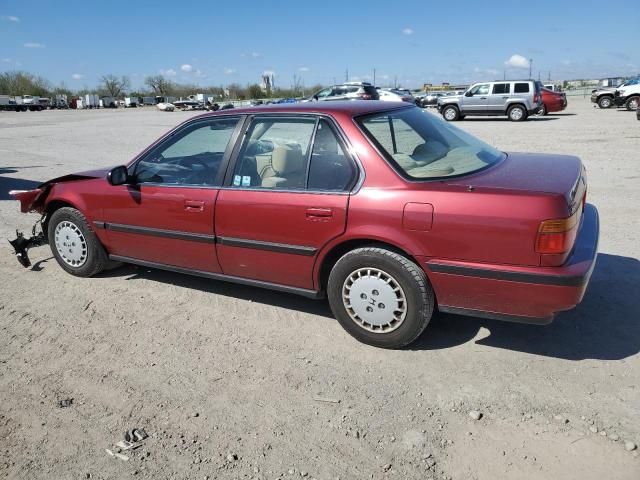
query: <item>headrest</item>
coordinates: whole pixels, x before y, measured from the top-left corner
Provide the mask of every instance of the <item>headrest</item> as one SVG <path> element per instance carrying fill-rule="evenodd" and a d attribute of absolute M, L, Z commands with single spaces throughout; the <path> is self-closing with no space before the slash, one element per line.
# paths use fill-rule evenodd
<path fill-rule="evenodd" d="M 297 172 L 303 169 L 304 165 L 303 156 L 301 150 L 301 146 L 297 144 L 290 144 L 286 145 L 280 145 L 275 148 L 272 153 L 272 167 L 278 175 L 283 175 Z"/>

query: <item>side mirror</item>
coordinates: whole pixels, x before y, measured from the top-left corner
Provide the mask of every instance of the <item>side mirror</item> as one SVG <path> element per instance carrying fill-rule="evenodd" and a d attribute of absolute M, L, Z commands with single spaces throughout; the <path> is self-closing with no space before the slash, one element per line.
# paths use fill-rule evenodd
<path fill-rule="evenodd" d="M 114 186 L 126 184 L 130 179 L 128 172 L 127 167 L 123 166 L 118 166 L 109 171 L 107 175 L 107 179 L 110 184 Z"/>
<path fill-rule="evenodd" d="M 465 96 L 468 97 L 472 97 L 473 95 L 474 94 L 470 91 L 466 91 L 468 92 L 465 92 Z"/>

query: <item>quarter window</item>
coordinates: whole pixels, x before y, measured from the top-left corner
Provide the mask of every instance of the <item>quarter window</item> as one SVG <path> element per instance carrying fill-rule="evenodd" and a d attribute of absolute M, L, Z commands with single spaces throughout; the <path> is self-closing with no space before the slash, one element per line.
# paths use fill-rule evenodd
<path fill-rule="evenodd" d="M 232 134 L 238 122 L 238 117 L 227 117 L 195 122 L 185 127 L 170 137 L 142 158 L 135 166 L 134 174 L 137 183 L 156 183 L 170 185 L 184 185 L 207 186 L 219 185 L 220 168 L 224 154 Z"/>
<path fill-rule="evenodd" d="M 514 89 L 514 93 L 529 93 L 530 89 L 529 87 L 529 83 L 515 83 Z"/>
<path fill-rule="evenodd" d="M 493 94 L 509 94 L 510 92 L 510 84 L 508 83 L 497 83 L 499 84 L 494 84 L 493 89 Z"/>

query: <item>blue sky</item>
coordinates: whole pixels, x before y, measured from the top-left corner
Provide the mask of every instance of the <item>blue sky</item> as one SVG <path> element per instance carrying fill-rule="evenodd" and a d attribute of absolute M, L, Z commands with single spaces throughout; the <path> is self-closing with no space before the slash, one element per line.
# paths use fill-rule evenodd
<path fill-rule="evenodd" d="M 258 82 L 263 71 L 275 71 L 276 85 L 291 86 L 295 74 L 308 86 L 343 81 L 348 68 L 350 80 L 372 80 L 374 67 L 378 86 L 397 83 L 412 88 L 427 82 L 469 82 L 506 77 L 519 78 L 528 76 L 528 59 L 532 57 L 534 77 L 565 79 L 640 74 L 640 23 L 636 1 L 625 0 L 590 6 L 584 1 L 458 1 L 444 7 L 428 1 L 380 2 L 355 2 L 326 0 L 322 2 L 245 0 L 241 2 L 184 1 L 167 3 L 112 0 L 108 2 L 5 0 L 0 2 L 0 71 L 23 70 L 44 76 L 57 85 L 62 81 L 70 88 L 94 87 L 102 74 L 129 75 L 134 87 L 142 84 L 145 76 L 161 73 L 175 81 L 209 85 Z M 635 12 L 625 19 L 624 12 Z"/>

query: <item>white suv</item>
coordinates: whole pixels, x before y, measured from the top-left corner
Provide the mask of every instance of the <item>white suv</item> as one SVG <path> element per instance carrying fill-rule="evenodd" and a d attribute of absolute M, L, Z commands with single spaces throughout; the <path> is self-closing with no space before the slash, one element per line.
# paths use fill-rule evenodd
<path fill-rule="evenodd" d="M 627 110 L 632 111 L 637 110 L 640 102 L 640 77 L 631 79 L 622 84 L 615 90 L 614 97 L 614 101 L 617 106 L 625 106 Z"/>
<path fill-rule="evenodd" d="M 476 116 L 508 116 L 511 121 L 522 121 L 527 119 L 529 115 L 536 114 L 542 106 L 541 83 L 533 80 L 516 80 L 514 81 L 496 81 L 475 83 L 461 95 L 446 96 L 438 98 L 438 110 L 448 122 L 463 119 L 467 115 Z"/>

